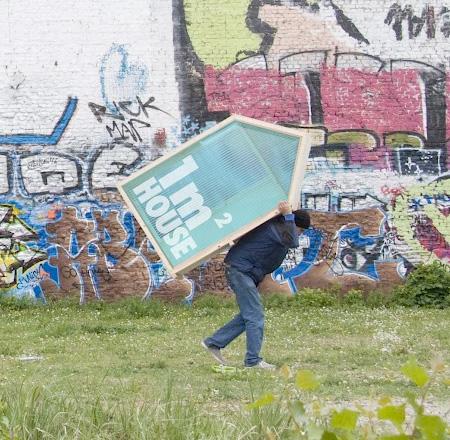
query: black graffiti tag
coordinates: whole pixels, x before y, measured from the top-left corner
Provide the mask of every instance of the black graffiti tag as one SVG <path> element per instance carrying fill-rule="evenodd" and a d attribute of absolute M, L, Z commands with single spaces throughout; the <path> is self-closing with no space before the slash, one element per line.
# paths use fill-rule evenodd
<path fill-rule="evenodd" d="M 422 9 L 420 15 L 416 14 L 412 6 L 408 4 L 403 7 L 398 3 L 393 3 L 390 8 L 384 21 L 384 23 L 392 27 L 395 33 L 397 40 L 402 40 L 404 36 L 404 24 L 407 29 L 408 38 L 413 39 L 419 36 L 421 32 L 425 29 L 427 38 L 432 40 L 436 35 L 436 27 L 438 20 L 440 23 L 440 30 L 446 39 L 450 34 L 450 20 L 448 8 L 442 7 L 436 19 L 435 7 L 426 4 Z"/>
<path fill-rule="evenodd" d="M 106 129 L 111 138 L 117 137 L 124 140 L 130 139 L 141 142 L 142 138 L 138 129 L 147 128 L 151 128 L 151 123 L 142 118 L 149 119 L 149 111 L 158 111 L 173 117 L 169 113 L 154 105 L 155 98 L 151 97 L 144 103 L 139 96 L 136 96 L 136 102 L 130 101 L 113 101 L 113 105 L 116 111 L 114 112 L 107 112 L 107 107 L 91 102 L 87 103 L 89 107 L 99 123 L 102 123 L 104 118 L 113 119 L 111 126 L 106 125 Z M 137 109 L 133 110 L 132 106 L 137 104 Z"/>

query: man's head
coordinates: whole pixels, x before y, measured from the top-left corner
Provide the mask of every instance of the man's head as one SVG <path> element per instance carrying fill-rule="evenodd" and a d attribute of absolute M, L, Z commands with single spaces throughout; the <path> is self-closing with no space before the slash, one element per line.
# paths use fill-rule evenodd
<path fill-rule="evenodd" d="M 309 228 L 310 224 L 311 224 L 310 217 L 307 211 L 300 209 L 301 210 L 297 210 L 293 211 L 294 217 L 294 219 L 296 226 L 300 228 L 305 229 Z"/>

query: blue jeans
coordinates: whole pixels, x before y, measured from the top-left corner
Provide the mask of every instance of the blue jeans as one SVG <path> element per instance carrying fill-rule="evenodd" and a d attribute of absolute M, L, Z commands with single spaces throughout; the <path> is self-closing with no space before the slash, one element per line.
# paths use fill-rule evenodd
<path fill-rule="evenodd" d="M 214 346 L 221 349 L 225 347 L 243 332 L 246 331 L 246 347 L 245 366 L 252 366 L 258 363 L 262 359 L 259 355 L 263 341 L 264 321 L 264 313 L 259 292 L 252 278 L 236 269 L 232 267 L 226 267 L 226 276 L 229 284 L 235 294 L 237 303 L 240 311 L 234 318 L 218 330 L 210 337 L 204 341 L 207 346 Z"/>

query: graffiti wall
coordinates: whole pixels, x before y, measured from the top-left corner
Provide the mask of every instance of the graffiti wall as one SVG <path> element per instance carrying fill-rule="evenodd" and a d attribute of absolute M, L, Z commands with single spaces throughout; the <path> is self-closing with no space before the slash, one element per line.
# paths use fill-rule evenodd
<path fill-rule="evenodd" d="M 376 288 L 387 289 L 400 282 L 418 263 L 439 260 L 448 264 L 450 236 L 449 115 L 447 108 L 449 102 L 450 6 L 442 2 L 351 0 L 246 0 L 234 1 L 187 0 L 177 3 L 175 27 L 176 55 L 181 64 L 180 110 L 200 124 L 220 120 L 232 112 L 294 127 L 314 127 L 315 137 L 301 198 L 302 206 L 312 211 L 313 227 L 302 235 L 300 248 L 290 252 L 283 265 L 264 281 L 265 290 L 283 289 L 292 293 L 302 286 L 319 287 L 336 284 L 346 287 Z M 211 272 L 218 271 L 216 261 Z"/>
<path fill-rule="evenodd" d="M 0 291 L 15 295 L 31 295 L 42 299 L 76 295 L 82 302 L 97 298 L 169 296 L 191 299 L 195 291 L 226 290 L 221 255 L 204 264 L 180 280 L 172 280 L 115 189 L 118 180 L 171 150 L 175 146 L 234 113 L 295 127 L 314 127 L 314 142 L 299 203 L 311 211 L 313 226 L 300 237 L 301 246 L 289 254 L 282 266 L 264 281 L 264 289 L 294 292 L 301 286 L 388 287 L 400 282 L 418 262 L 450 261 L 449 189 L 450 101 L 450 5 L 442 1 L 334 0 L 108 0 L 69 2 L 25 0 L 0 4 L 0 61 Z"/>

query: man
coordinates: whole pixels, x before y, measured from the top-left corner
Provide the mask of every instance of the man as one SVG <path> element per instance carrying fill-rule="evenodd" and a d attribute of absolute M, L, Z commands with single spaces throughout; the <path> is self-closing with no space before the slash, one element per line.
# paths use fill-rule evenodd
<path fill-rule="evenodd" d="M 280 266 L 290 248 L 299 247 L 298 236 L 300 232 L 297 228 L 305 229 L 310 226 L 310 218 L 308 213 L 303 210 L 292 211 L 291 205 L 287 201 L 283 201 L 278 204 L 280 215 L 264 223 L 242 237 L 229 251 L 225 259 L 227 280 L 235 295 L 240 312 L 230 321 L 212 335 L 204 340 L 202 344 L 219 363 L 225 365 L 226 361 L 221 354 L 221 350 L 242 333 L 246 331 L 246 340 L 247 350 L 244 363 L 246 367 L 266 369 L 273 369 L 276 367 L 264 361 L 259 355 L 263 340 L 264 318 L 264 312 L 257 286 L 261 282 L 265 275 L 270 273 Z"/>

